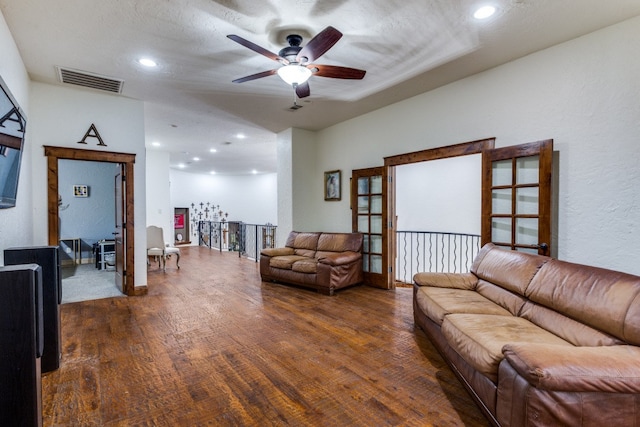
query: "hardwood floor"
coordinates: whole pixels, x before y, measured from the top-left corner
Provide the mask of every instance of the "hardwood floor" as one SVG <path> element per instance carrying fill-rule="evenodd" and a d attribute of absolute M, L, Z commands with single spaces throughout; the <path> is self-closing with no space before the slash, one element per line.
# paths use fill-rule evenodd
<path fill-rule="evenodd" d="M 62 361 L 60 369 L 43 377 L 43 410 L 45 426 L 420 426 L 482 426 L 488 423 L 421 330 L 414 329 L 410 287 L 389 291 L 360 286 L 340 291 L 333 298 L 305 289 L 260 281 L 257 262 L 238 258 L 236 253 L 222 253 L 199 247 L 182 247 L 181 270 L 170 262 L 165 273 L 150 267 L 147 296 L 104 299 L 62 305 Z"/>

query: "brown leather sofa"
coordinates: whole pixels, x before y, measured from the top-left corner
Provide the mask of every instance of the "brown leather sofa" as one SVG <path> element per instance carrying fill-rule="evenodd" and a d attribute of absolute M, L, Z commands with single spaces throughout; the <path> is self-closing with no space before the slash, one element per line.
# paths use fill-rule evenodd
<path fill-rule="evenodd" d="M 260 257 L 260 273 L 263 281 L 278 281 L 311 288 L 332 296 L 335 290 L 360 283 L 363 279 L 362 252 L 363 236 L 359 233 L 342 233 L 298 232 L 294 231 L 289 234 L 285 247 L 262 249 Z"/>
<path fill-rule="evenodd" d="M 492 423 L 501 426 L 640 426 L 640 277 L 622 273 L 499 248 L 490 243 L 481 249 L 468 274 L 419 273 L 414 276 L 414 318 L 446 360 Z"/>

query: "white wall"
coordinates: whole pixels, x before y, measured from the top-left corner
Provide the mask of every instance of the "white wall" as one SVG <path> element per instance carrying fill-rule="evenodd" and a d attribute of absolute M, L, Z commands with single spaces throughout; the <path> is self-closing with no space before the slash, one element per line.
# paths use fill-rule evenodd
<path fill-rule="evenodd" d="M 317 142 L 317 175 L 323 170 L 346 170 L 383 165 L 383 157 L 496 136 L 497 147 L 553 138 L 555 151 L 559 151 L 558 258 L 640 274 L 640 216 L 638 210 L 640 206 L 640 80 L 640 17 L 639 17 L 531 55 L 477 75 L 345 122 L 319 132 Z M 313 187 L 313 215 L 306 220 L 309 226 L 350 231 L 351 223 L 348 197 L 336 204 L 323 201 L 321 188 Z M 308 198 L 303 206 L 294 198 L 294 210 L 303 209 L 309 213 Z"/>
<path fill-rule="evenodd" d="M 117 169 L 115 164 L 89 161 L 67 160 L 58 160 L 58 177 L 59 193 L 62 198 L 62 203 L 59 208 L 60 228 L 60 238 L 81 238 L 81 258 L 86 259 L 92 256 L 92 245 L 99 240 L 112 240 L 115 229 L 115 197 L 114 178 Z M 75 197 L 73 185 L 88 185 L 88 197 Z"/>
<path fill-rule="evenodd" d="M 33 220 L 32 207 L 32 182 L 31 151 L 29 147 L 31 143 L 31 125 L 32 121 L 29 105 L 29 78 L 18 50 L 6 24 L 3 16 L 0 11 L 0 51 L 2 55 L 0 62 L 0 75 L 26 116 L 27 120 L 25 148 L 23 152 L 16 204 L 14 208 L 0 209 L 0 260 L 2 264 L 4 249 L 11 247 L 29 245 L 33 244 L 33 232 L 31 226 Z"/>
<path fill-rule="evenodd" d="M 47 168 L 43 145 L 135 154 L 134 177 L 134 196 L 135 200 L 134 219 L 136 224 L 146 224 L 145 168 L 144 113 L 143 103 L 139 101 L 91 90 L 86 90 L 34 82 L 31 86 L 31 145 L 33 161 L 33 236 L 36 244 L 47 244 Z M 146 231 L 144 226 L 136 226 L 134 235 L 135 247 L 135 286 L 146 285 Z M 97 146 L 97 138 L 87 138 L 88 145 L 78 143 L 84 136 L 91 124 L 95 125 L 107 147 Z"/>
<path fill-rule="evenodd" d="M 228 213 L 227 221 L 240 221 L 250 224 L 262 224 L 269 223 L 277 225 L 277 174 L 241 175 L 209 175 L 195 174 L 170 169 L 170 196 L 172 209 L 178 207 L 187 207 L 191 209 L 191 204 L 208 203 L 220 206 L 220 210 Z M 192 238 L 192 243 L 197 244 L 197 239 Z"/>
<path fill-rule="evenodd" d="M 293 159 L 293 154 L 292 137 L 294 129 L 291 128 L 277 134 L 277 215 L 278 219 L 277 221 L 276 242 L 285 242 L 288 235 L 293 228 L 294 199 L 293 198 L 293 168 L 294 164 Z M 296 200 L 299 207 L 303 207 L 303 199 Z M 303 171 L 299 171 L 296 175 L 301 175 Z"/>
<path fill-rule="evenodd" d="M 397 167 L 395 176 L 396 188 L 396 201 L 397 231 L 418 231 L 445 232 L 480 235 L 481 229 L 481 154 L 421 162 Z"/>
<path fill-rule="evenodd" d="M 146 226 L 152 225 L 162 227 L 165 241 L 172 242 L 171 236 L 173 235 L 173 206 L 171 202 L 169 164 L 170 166 L 169 156 L 168 152 L 149 150 L 146 154 L 147 159 L 146 164 L 146 202 L 147 206 L 146 215 Z"/>
<path fill-rule="evenodd" d="M 318 174 L 316 154 L 316 133 L 298 129 L 292 129 L 292 178 L 292 197 L 296 202 L 296 207 L 294 211 L 292 226 L 292 230 L 303 231 L 308 224 L 307 218 L 314 218 L 315 200 L 316 189 L 320 189 L 323 197 L 324 179 L 322 173 Z M 314 230 L 316 227 L 312 225 L 305 230 Z M 282 232 L 287 231 L 287 236 L 290 230 L 284 230 L 283 228 Z"/>

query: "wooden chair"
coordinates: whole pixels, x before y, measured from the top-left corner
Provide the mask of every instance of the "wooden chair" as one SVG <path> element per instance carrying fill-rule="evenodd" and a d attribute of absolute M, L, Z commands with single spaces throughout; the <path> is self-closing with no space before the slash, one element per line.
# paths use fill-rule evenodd
<path fill-rule="evenodd" d="M 159 268 L 161 263 L 162 265 L 163 271 L 166 271 L 166 260 L 172 255 L 176 255 L 176 265 L 178 269 L 180 268 L 179 264 L 180 256 L 180 249 L 176 247 L 170 246 L 164 241 L 162 228 L 155 226 L 147 226 L 147 253 L 148 257 L 154 256 L 157 260 L 158 258 Z"/>

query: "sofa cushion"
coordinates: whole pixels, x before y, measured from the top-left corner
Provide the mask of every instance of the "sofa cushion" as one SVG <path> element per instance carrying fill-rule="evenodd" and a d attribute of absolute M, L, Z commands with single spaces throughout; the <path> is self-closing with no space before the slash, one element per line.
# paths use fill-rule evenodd
<path fill-rule="evenodd" d="M 522 308 L 527 301 L 525 297 L 492 283 L 488 282 L 485 280 L 479 279 L 476 287 L 476 291 L 488 299 L 496 303 L 509 311 L 513 316 L 518 316 Z"/>
<path fill-rule="evenodd" d="M 314 258 L 316 255 L 316 251 L 307 249 L 294 249 L 294 254 L 300 256 L 310 258 Z"/>
<path fill-rule="evenodd" d="M 317 250 L 327 252 L 342 252 L 346 251 L 357 252 L 362 252 L 363 235 L 360 233 L 322 233 L 319 237 L 317 243 Z"/>
<path fill-rule="evenodd" d="M 510 250 L 502 249 L 492 243 L 488 243 L 481 250 L 474 262 L 471 268 L 471 272 L 478 276 L 479 278 L 498 285 L 510 291 L 524 296 L 527 288 L 533 277 L 544 264 L 551 259 L 547 257 Z"/>
<path fill-rule="evenodd" d="M 625 342 L 617 338 L 572 319 L 562 314 L 550 309 L 532 302 L 528 301 L 521 310 L 520 316 L 560 337 L 576 346 L 609 346 L 626 344 Z"/>
<path fill-rule="evenodd" d="M 449 345 L 464 359 L 477 370 L 497 384 L 498 366 L 504 357 L 502 351 L 504 345 L 522 342 L 527 342 L 571 346 L 571 344 L 543 329 L 523 318 L 512 316 L 508 316 L 484 314 L 453 314 L 446 316 L 442 324 L 441 330 Z"/>
<path fill-rule="evenodd" d="M 534 278 L 527 292 L 529 299 L 594 328 L 615 336 L 631 344 L 640 345 L 640 277 L 595 267 L 570 263 L 554 259 L 546 264 Z"/>
<path fill-rule="evenodd" d="M 303 260 L 308 259 L 307 257 L 296 255 L 287 255 L 283 256 L 277 256 L 270 259 L 269 262 L 270 267 L 274 268 L 291 270 L 294 263 Z"/>
<path fill-rule="evenodd" d="M 512 314 L 508 311 L 474 291 L 458 289 L 423 286 L 417 290 L 416 299 L 419 307 L 428 317 L 439 325 L 441 325 L 445 316 L 452 313 L 485 314 L 491 314 L 509 316 Z"/>
<path fill-rule="evenodd" d="M 306 258 L 301 260 L 294 262 L 291 268 L 294 271 L 304 273 L 317 273 L 317 268 L 318 260 L 314 258 Z"/>
<path fill-rule="evenodd" d="M 304 249 L 316 251 L 317 247 L 318 239 L 321 233 L 315 232 L 300 232 L 292 231 L 289 235 L 286 242 L 285 246 L 294 248 L 295 249 Z"/>

